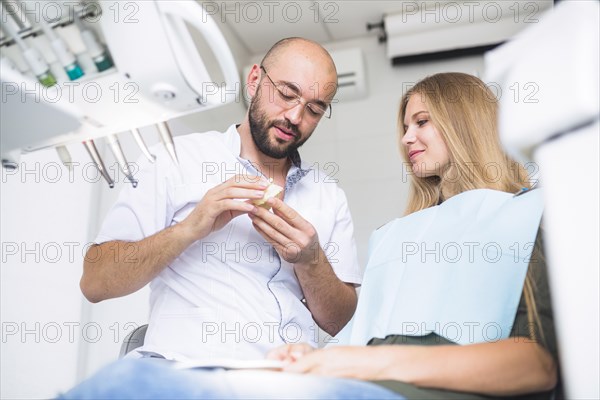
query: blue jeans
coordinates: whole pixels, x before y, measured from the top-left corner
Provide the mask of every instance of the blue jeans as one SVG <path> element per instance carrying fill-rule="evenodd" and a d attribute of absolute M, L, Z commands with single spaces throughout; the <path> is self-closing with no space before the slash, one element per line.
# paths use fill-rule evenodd
<path fill-rule="evenodd" d="M 126 359 L 120 360 L 102 369 L 95 375 L 59 397 L 61 399 L 238 399 L 403 399 L 403 397 L 375 384 L 358 380 L 319 377 L 315 376 L 256 370 L 228 371 L 217 369 L 176 370 L 164 360 L 158 359 L 145 358 L 141 359 Z"/>

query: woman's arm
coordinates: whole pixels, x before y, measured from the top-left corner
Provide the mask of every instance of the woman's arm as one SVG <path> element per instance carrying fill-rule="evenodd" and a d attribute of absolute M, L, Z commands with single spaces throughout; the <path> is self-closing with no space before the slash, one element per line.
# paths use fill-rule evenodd
<path fill-rule="evenodd" d="M 517 337 L 496 342 L 461 346 L 455 345 L 426 346 L 390 345 L 359 347 L 337 347 L 309 353 L 287 367 L 285 371 L 290 371 L 369 380 L 397 380 L 423 387 L 493 395 L 513 395 L 546 391 L 553 388 L 557 381 L 557 367 L 551 355 L 541 346 L 526 338 Z"/>
<path fill-rule="evenodd" d="M 494 395 L 513 395 L 546 391 L 553 388 L 557 381 L 557 369 L 553 358 L 543 347 L 527 338 L 517 337 L 496 342 L 459 346 L 411 346 L 412 353 L 406 363 L 400 363 L 390 366 L 390 378 L 399 380 L 404 376 L 408 376 L 408 382 L 417 386 Z M 404 358 L 402 346 L 395 346 L 394 351 L 399 359 Z"/>

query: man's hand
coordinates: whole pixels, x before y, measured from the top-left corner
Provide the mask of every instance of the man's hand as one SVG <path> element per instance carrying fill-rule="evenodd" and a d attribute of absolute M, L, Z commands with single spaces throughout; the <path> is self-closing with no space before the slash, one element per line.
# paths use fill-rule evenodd
<path fill-rule="evenodd" d="M 262 198 L 265 190 L 269 182 L 245 175 L 236 175 L 223 183 L 209 190 L 186 219 L 181 222 L 194 240 L 199 240 L 222 228 L 234 218 L 245 213 L 250 212 L 256 208 L 253 204 L 241 201 L 236 199 L 247 199 L 252 200 Z"/>
<path fill-rule="evenodd" d="M 286 261 L 293 264 L 300 264 L 309 265 L 318 263 L 325 256 L 320 246 L 316 229 L 297 212 L 278 198 L 271 198 L 266 203 L 272 207 L 273 213 L 259 207 L 254 209 L 249 215 L 253 222 L 255 228 L 275 249 L 280 256 Z"/>
<path fill-rule="evenodd" d="M 92 302 L 98 302 L 107 299 L 126 295 L 137 291 L 153 279 L 191 244 L 222 228 L 235 217 L 253 210 L 255 206 L 239 199 L 261 199 L 269 182 L 245 175 L 238 175 L 209 190 L 188 216 L 180 223 L 164 229 L 137 242 L 113 241 L 92 247 L 87 251 L 99 251 L 103 256 L 99 259 L 86 256 L 84 264 L 84 272 L 80 284 L 85 297 Z M 125 258 L 110 257 L 112 245 L 117 247 L 119 254 L 128 255 L 127 249 L 133 246 L 136 251 L 135 264 Z"/>
<path fill-rule="evenodd" d="M 356 307 L 357 301 L 357 294 L 352 284 L 343 282 L 338 278 L 320 244 L 316 229 L 296 211 L 277 198 L 270 198 L 266 204 L 272 207 L 273 213 L 258 207 L 249 214 L 255 228 L 273 247 L 282 259 L 292 264 L 308 308 L 319 327 L 331 335 L 336 335 L 351 318 Z"/>

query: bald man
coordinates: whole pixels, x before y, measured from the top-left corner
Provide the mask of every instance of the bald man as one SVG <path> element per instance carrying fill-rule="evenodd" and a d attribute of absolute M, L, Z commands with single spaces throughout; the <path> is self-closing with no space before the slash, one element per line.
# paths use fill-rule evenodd
<path fill-rule="evenodd" d="M 353 236 L 353 227 L 345 195 L 327 174 L 300 159 L 298 148 L 310 138 L 321 119 L 330 117 L 332 100 L 337 89 L 337 75 L 334 63 L 327 51 L 315 42 L 300 38 L 287 38 L 275 44 L 259 65 L 254 65 L 247 78 L 247 91 L 252 98 L 245 120 L 223 132 L 211 132 L 175 137 L 180 166 L 174 165 L 162 147 L 153 148 L 157 158 L 154 165 L 140 159 L 139 187 L 125 187 L 107 216 L 93 247 L 87 253 L 80 285 L 87 299 L 96 302 L 133 293 L 149 283 L 151 290 L 151 314 L 144 346 L 137 350 L 136 356 L 159 355 L 166 358 L 263 358 L 267 351 L 282 344 L 306 341 L 316 346 L 319 327 L 333 336 L 352 318 L 357 302 L 355 288 L 361 281 Z M 262 198 L 270 181 L 285 189 L 278 196 L 267 201 L 267 207 L 258 207 L 252 202 Z"/>

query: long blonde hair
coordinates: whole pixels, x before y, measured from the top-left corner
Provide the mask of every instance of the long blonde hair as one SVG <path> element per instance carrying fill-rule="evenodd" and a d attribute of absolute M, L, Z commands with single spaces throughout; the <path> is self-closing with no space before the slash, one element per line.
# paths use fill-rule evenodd
<path fill-rule="evenodd" d="M 486 188 L 508 192 L 516 192 L 522 188 L 530 186 L 525 168 L 508 157 L 502 150 L 497 131 L 497 100 L 489 88 L 477 77 L 461 73 L 441 73 L 423 79 L 402 96 L 398 119 L 400 139 L 405 134 L 404 121 L 407 104 L 413 96 L 420 96 L 422 101 L 426 103 L 429 111 L 430 121 L 441 135 L 448 149 L 450 164 L 443 172 L 443 177 L 433 176 L 424 178 L 414 177 L 405 146 L 401 146 L 401 152 L 411 175 L 411 189 L 406 214 L 436 205 L 440 201 L 467 190 Z M 441 198 L 443 187 L 445 198 Z"/>
<path fill-rule="evenodd" d="M 423 79 L 405 93 L 401 100 L 398 121 L 400 139 L 405 133 L 404 123 L 406 110 L 409 100 L 414 96 L 421 96 L 421 101 L 425 102 L 428 108 L 430 121 L 442 137 L 448 150 L 450 163 L 440 176 L 418 177 L 411 173 L 411 186 L 407 208 L 405 214 L 409 214 L 436 205 L 454 195 L 473 189 L 492 189 L 512 193 L 531 187 L 526 169 L 503 152 L 499 139 L 497 125 L 497 99 L 491 90 L 477 77 L 462 73 L 440 73 Z M 529 267 L 524 284 L 523 295 L 527 308 L 527 314 L 530 327 L 537 326 L 543 341 L 543 333 L 534 295 L 535 291 L 535 281 Z M 408 168 L 412 172 L 406 147 L 401 144 L 401 153 Z M 532 339 L 536 339 L 535 330 L 530 330 L 529 335 Z"/>

